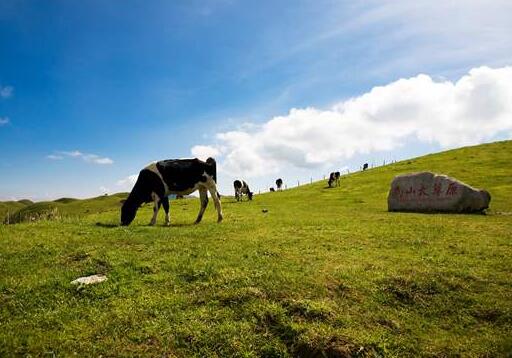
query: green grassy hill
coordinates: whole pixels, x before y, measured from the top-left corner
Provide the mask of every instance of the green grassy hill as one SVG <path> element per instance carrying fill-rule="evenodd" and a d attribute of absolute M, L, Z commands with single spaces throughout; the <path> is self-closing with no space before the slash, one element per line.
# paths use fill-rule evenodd
<path fill-rule="evenodd" d="M 26 221 L 31 221 L 45 219 L 67 218 L 68 219 L 73 218 L 77 219 L 86 215 L 95 214 L 111 211 L 118 211 L 121 205 L 121 201 L 127 198 L 128 193 L 120 193 L 108 196 L 101 196 L 94 198 L 81 200 L 72 198 L 63 198 L 53 201 L 49 201 L 33 203 L 29 201 L 25 201 L 26 205 L 11 206 L 17 210 L 10 210 L 9 217 L 9 223 L 18 223 Z M 2 216 L 6 222 L 7 213 Z"/>
<path fill-rule="evenodd" d="M 199 208 L 198 199 L 171 201 L 171 227 L 163 227 L 163 212 L 156 227 L 146 226 L 151 216 L 151 206 L 143 207 L 131 227 L 118 227 L 119 207 L 108 197 L 66 203 L 70 215 L 59 219 L 0 226 L 0 355 L 59 355 L 102 356 L 273 356 L 336 356 L 505 356 L 512 353 L 512 179 L 512 141 L 457 149 L 344 176 L 340 188 L 327 189 L 324 181 L 281 192 L 257 195 L 252 202 L 237 203 L 231 198 L 223 198 L 224 222 L 218 225 L 211 201 L 201 225 L 192 225 Z M 455 177 L 475 187 L 487 189 L 493 195 L 488 215 L 388 213 L 386 200 L 390 182 L 396 174 L 429 170 Z M 74 278 L 95 273 L 105 273 L 109 280 L 96 286 L 77 289 L 69 284 Z"/>
<path fill-rule="evenodd" d="M 8 201 L 0 202 L 0 222 L 2 222 L 4 217 L 10 213 L 11 214 L 12 214 L 25 207 L 29 205 L 34 204 L 29 200 L 24 199 L 26 200 L 14 201 Z"/>

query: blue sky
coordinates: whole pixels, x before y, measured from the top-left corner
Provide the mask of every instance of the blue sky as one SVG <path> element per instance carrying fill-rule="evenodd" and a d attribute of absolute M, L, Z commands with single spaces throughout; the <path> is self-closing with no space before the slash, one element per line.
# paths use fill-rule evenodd
<path fill-rule="evenodd" d="M 506 84 L 512 63 L 511 21 L 512 7 L 508 1 L 479 2 L 475 1 L 362 1 L 241 1 L 232 0 L 188 1 L 4 1 L 0 2 L 0 199 L 25 198 L 40 200 L 65 196 L 86 197 L 130 189 L 127 179 L 152 160 L 187 157 L 213 151 L 218 158 L 222 191 L 229 191 L 235 175 L 250 179 L 256 188 L 266 188 L 278 176 L 284 176 L 290 183 L 312 177 L 318 178 L 333 168 L 357 168 L 361 162 L 397 159 L 466 144 L 510 138 L 509 107 L 488 99 L 471 113 L 480 113 L 485 108 L 497 108 L 482 136 L 468 130 L 476 124 L 455 114 L 468 103 L 454 101 L 452 115 L 443 115 L 441 124 L 460 121 L 456 128 L 468 129 L 459 141 L 433 135 L 424 137 L 419 130 L 406 131 L 391 144 L 369 145 L 374 134 L 368 125 L 364 132 L 356 131 L 369 113 L 361 114 L 363 104 L 345 109 L 348 100 L 360 98 L 367 109 L 378 102 L 379 94 L 369 95 L 375 86 L 382 86 L 389 101 L 373 113 L 376 121 L 383 121 L 389 108 L 415 108 L 409 112 L 413 123 L 421 123 L 431 102 L 398 104 L 392 101 L 407 89 L 393 84 L 403 78 L 421 94 L 444 91 L 442 83 L 455 85 L 446 95 L 460 98 L 460 94 L 483 83 L 501 98 L 510 99 L 510 88 Z M 339 143 L 312 125 L 320 122 L 323 117 L 331 131 L 340 130 Z M 316 135 L 311 138 L 294 141 L 305 133 L 287 134 L 289 128 L 302 128 Z M 362 135 L 355 143 L 346 144 L 345 134 L 349 139 Z M 427 74 L 432 83 L 418 79 L 418 74 Z M 470 72 L 485 65 L 490 71 Z M 334 150 L 319 155 L 328 146 Z M 331 128 L 331 121 L 341 124 Z"/>

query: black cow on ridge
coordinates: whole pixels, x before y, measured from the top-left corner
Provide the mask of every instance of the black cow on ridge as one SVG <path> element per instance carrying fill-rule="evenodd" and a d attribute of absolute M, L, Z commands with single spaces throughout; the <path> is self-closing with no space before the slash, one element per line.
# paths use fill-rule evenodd
<path fill-rule="evenodd" d="M 364 163 L 363 166 L 363 171 L 367 170 L 368 168 L 368 163 Z"/>
<path fill-rule="evenodd" d="M 245 194 L 249 198 L 247 199 L 252 200 L 253 194 L 254 193 L 250 191 L 250 189 L 248 185 L 245 181 L 241 180 L 235 180 L 233 184 L 234 185 L 235 195 L 236 200 L 238 201 L 242 200 L 242 196 Z"/>
<path fill-rule="evenodd" d="M 280 178 L 279 177 L 276 181 L 276 186 L 278 191 L 281 190 L 282 190 L 283 180 Z"/>
<path fill-rule="evenodd" d="M 156 224 L 157 214 L 161 204 L 165 211 L 166 217 L 165 221 L 166 225 L 170 225 L 169 212 L 169 202 L 168 197 L 170 194 L 183 195 L 187 195 L 199 190 L 201 205 L 199 213 L 195 222 L 196 224 L 200 222 L 207 206 L 208 202 L 208 190 L 214 202 L 218 217 L 218 222 L 221 222 L 223 218 L 222 210 L 216 185 L 216 163 L 213 158 L 209 158 L 204 162 L 196 158 L 197 159 L 173 159 L 154 162 L 150 164 L 140 171 L 138 178 L 130 194 L 127 199 L 123 204 L 121 211 L 121 225 L 129 225 L 135 217 L 137 211 L 141 204 L 154 201 L 154 212 L 150 225 Z"/>
<path fill-rule="evenodd" d="M 340 172 L 333 172 L 329 174 L 328 186 L 331 187 L 336 186 L 340 186 Z"/>

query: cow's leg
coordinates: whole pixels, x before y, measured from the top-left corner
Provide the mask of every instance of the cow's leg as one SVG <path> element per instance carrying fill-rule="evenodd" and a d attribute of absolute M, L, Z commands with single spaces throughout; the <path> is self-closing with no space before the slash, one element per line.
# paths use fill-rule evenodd
<path fill-rule="evenodd" d="M 200 188 L 199 191 L 200 197 L 201 207 L 196 220 L 194 224 L 198 224 L 202 219 L 204 213 L 207 207 L 208 203 L 208 193 L 206 188 Z"/>
<path fill-rule="evenodd" d="M 219 222 L 219 223 L 223 220 L 223 216 L 222 212 L 221 203 L 217 195 L 217 191 L 216 186 L 213 186 L 209 188 L 210 193 L 214 202 L 215 206 L 216 209 L 218 214 L 218 218 L 217 222 Z"/>
<path fill-rule="evenodd" d="M 165 224 L 166 226 L 170 226 L 169 206 L 169 200 L 167 196 L 165 196 L 161 201 L 161 203 L 165 212 Z"/>
<path fill-rule="evenodd" d="M 152 226 L 156 224 L 157 216 L 160 205 L 160 199 L 157 194 L 153 193 L 151 194 L 154 202 L 153 215 L 153 216 L 149 224 L 150 225 Z"/>

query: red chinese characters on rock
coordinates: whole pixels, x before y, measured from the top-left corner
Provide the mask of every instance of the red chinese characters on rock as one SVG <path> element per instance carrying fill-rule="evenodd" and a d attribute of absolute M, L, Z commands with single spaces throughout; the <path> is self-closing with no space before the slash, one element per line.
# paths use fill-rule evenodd
<path fill-rule="evenodd" d="M 406 190 L 402 189 L 399 185 L 395 186 L 392 190 L 392 195 L 399 198 L 400 201 L 432 201 L 440 200 L 442 201 L 450 199 L 448 198 L 454 196 L 458 193 L 458 188 L 456 183 L 452 182 L 447 186 L 446 190 L 443 191 L 443 186 L 441 182 L 435 182 L 431 188 L 423 184 L 416 186 L 409 186 Z"/>
<path fill-rule="evenodd" d="M 427 197 L 430 195 L 428 194 L 427 194 L 426 190 L 427 188 L 423 185 L 422 184 L 418 191 L 418 196 L 421 197 Z"/>
<path fill-rule="evenodd" d="M 434 195 L 438 197 L 441 195 L 442 189 L 442 184 L 439 182 L 435 182 L 433 188 L 433 195 Z"/>
<path fill-rule="evenodd" d="M 453 196 L 457 194 L 457 184 L 452 182 L 452 183 L 449 184 L 445 194 L 448 196 Z"/>

